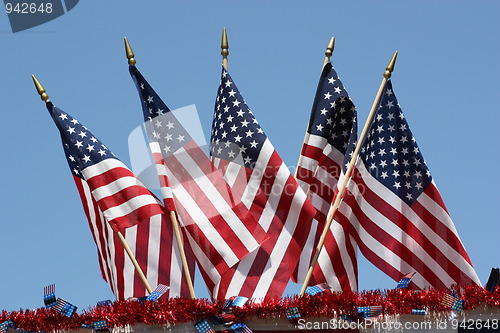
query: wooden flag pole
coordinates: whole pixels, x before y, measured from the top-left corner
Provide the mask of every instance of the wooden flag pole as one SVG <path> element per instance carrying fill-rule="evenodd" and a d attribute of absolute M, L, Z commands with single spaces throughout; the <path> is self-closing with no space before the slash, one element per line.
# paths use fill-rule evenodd
<path fill-rule="evenodd" d="M 325 58 L 324 62 L 323 67 L 329 62 L 334 50 L 335 38 L 336 37 L 331 37 L 331 38 L 327 46 L 325 53 Z M 300 153 L 296 168 L 295 169 L 294 178 L 297 179 L 298 171 L 298 169 L 301 164 L 303 159 L 303 155 L 301 154 Z M 306 128 L 306 131 L 305 136 L 303 142 L 304 142 L 308 141 L 309 137 L 308 128 Z"/>
<path fill-rule="evenodd" d="M 148 292 L 149 293 L 153 292 L 144 274 L 137 261 L 121 232 L 117 231 L 118 238 L 119 238 L 135 268 L 144 285 Z M 49 102 L 49 97 L 43 87 L 34 75 L 32 73 L 32 78 L 35 85 L 38 93 L 43 101 L 47 103 Z"/>
<path fill-rule="evenodd" d="M 196 299 L 193 282 L 191 278 L 190 272 L 186 257 L 180 230 L 179 224 L 175 210 L 170 210 L 170 218 L 179 250 L 180 254 L 185 277 L 189 292 L 192 299 Z M 135 66 L 136 62 L 134 54 L 130 45 L 127 38 L 124 37 L 125 48 L 128 61 L 129 65 Z"/>
<path fill-rule="evenodd" d="M 228 61 L 227 57 L 229 53 L 228 48 L 229 48 L 228 43 L 226 28 L 224 26 L 222 34 L 221 49 L 221 54 L 223 58 L 223 62 L 222 64 L 226 71 L 228 70 Z"/>
<path fill-rule="evenodd" d="M 311 278 L 314 269 L 316 265 L 334 216 L 337 211 L 346 189 L 347 184 L 350 178 L 361 147 L 374 117 L 382 95 L 383 90 L 388 79 L 390 78 L 393 71 L 398 52 L 397 50 L 385 70 L 382 81 L 361 134 L 358 140 L 357 144 L 347 168 L 345 175 L 342 180 L 339 190 L 331 207 L 327 216 L 327 221 L 324 227 L 324 229 L 319 241 L 313 258 L 300 292 L 300 296 L 303 296 Z"/>
<path fill-rule="evenodd" d="M 190 295 L 192 299 L 196 299 L 193 282 L 191 278 L 190 271 L 188 266 L 184 248 L 181 236 L 179 224 L 176 214 L 176 212 L 172 210 L 170 213 L 170 217 L 178 245 L 183 267 L 185 274 L 186 280 Z"/>

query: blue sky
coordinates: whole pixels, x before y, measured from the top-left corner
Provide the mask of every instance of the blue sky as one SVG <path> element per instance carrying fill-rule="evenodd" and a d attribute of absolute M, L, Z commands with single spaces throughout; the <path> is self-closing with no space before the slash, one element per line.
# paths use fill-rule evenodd
<path fill-rule="evenodd" d="M 54 103 L 80 120 L 124 162 L 129 163 L 127 137 L 142 119 L 137 93 L 128 73 L 122 38 L 127 35 L 133 47 L 140 70 L 172 109 L 195 103 L 207 138 L 209 134 L 220 73 L 220 41 L 222 27 L 227 27 L 230 47 L 229 68 L 232 77 L 263 128 L 287 164 L 293 167 L 297 160 L 324 57 L 324 50 L 331 36 L 337 37 L 332 61 L 357 107 L 360 123 L 365 119 L 382 78 L 382 74 L 394 51 L 400 50 L 393 78 L 394 90 L 481 281 L 485 283 L 492 267 L 498 266 L 499 210 L 498 150 L 500 53 L 498 41 L 500 3 L 496 1 L 355 1 L 132 1 L 82 1 L 70 12 L 48 23 L 23 32 L 12 34 L 6 13 L 0 13 L 0 94 L 3 98 L 0 128 L 2 155 L 1 230 L 0 309 L 13 310 L 43 306 L 43 286 L 56 282 L 58 295 L 83 309 L 113 295 L 100 276 L 96 253 L 75 186 L 66 163 L 56 128 L 35 91 L 30 76 L 33 72 L 43 84 Z M 360 262 L 360 289 L 393 288 L 395 283 L 364 260 Z M 196 289 L 199 296 L 207 296 L 202 284 L 198 282 Z M 297 292 L 297 287 L 291 287 L 288 292 Z"/>

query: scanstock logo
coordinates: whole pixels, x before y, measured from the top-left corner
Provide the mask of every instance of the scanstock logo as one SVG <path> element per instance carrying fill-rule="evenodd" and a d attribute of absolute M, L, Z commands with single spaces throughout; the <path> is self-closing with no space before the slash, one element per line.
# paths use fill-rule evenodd
<path fill-rule="evenodd" d="M 79 0 L 49 0 L 45 1 L 41 0 L 30 0 L 20 1 L 4 0 L 5 9 L 9 19 L 12 30 L 14 33 L 35 27 L 50 21 L 68 12 L 78 4 Z"/>

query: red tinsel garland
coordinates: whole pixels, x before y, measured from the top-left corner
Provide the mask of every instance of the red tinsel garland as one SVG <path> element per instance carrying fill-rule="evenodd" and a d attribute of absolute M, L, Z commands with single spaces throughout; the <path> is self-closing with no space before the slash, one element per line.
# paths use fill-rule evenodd
<path fill-rule="evenodd" d="M 22 310 L 14 312 L 3 311 L 0 315 L 0 323 L 11 319 L 19 329 L 31 332 L 78 329 L 83 324 L 88 324 L 101 320 L 105 320 L 110 328 L 141 323 L 152 325 L 163 324 L 173 324 L 196 321 L 200 319 L 209 318 L 220 313 L 223 302 L 214 302 L 204 299 L 161 299 L 157 302 L 119 301 L 107 306 L 97 306 L 69 318 L 51 309 Z M 286 318 L 285 311 L 291 307 L 297 307 L 303 318 L 316 317 L 333 317 L 341 313 L 356 316 L 358 306 L 364 306 L 381 305 L 385 315 L 411 313 L 411 309 L 425 309 L 431 312 L 447 312 L 451 310 L 441 304 L 444 295 L 450 291 L 433 289 L 423 290 L 396 289 L 382 291 L 378 290 L 355 293 L 336 293 L 326 292 L 313 296 L 277 298 L 269 298 L 260 303 L 250 302 L 241 308 L 234 308 L 233 312 L 237 319 L 243 321 L 249 318 Z M 468 310 L 477 308 L 481 303 L 493 308 L 500 308 L 500 287 L 492 293 L 479 286 L 467 286 L 456 289 L 460 298 L 464 300 L 463 309 Z"/>

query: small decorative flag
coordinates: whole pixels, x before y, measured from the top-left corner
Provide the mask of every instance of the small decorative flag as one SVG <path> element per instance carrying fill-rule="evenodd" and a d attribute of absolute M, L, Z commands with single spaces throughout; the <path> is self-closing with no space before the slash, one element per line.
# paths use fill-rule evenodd
<path fill-rule="evenodd" d="M 412 314 L 415 315 L 424 315 L 426 314 L 426 310 L 422 309 L 412 309 Z"/>
<path fill-rule="evenodd" d="M 382 306 L 370 306 L 366 307 L 358 307 L 357 311 L 360 316 L 365 318 L 372 317 L 376 317 L 381 315 L 382 313 Z"/>
<path fill-rule="evenodd" d="M 215 331 L 208 321 L 204 319 L 195 323 L 194 325 L 198 332 L 199 333 L 215 333 Z"/>
<path fill-rule="evenodd" d="M 416 273 L 414 271 L 413 273 L 409 273 L 403 276 L 403 277 L 398 283 L 396 288 L 398 289 L 407 288 L 411 280 Z"/>
<path fill-rule="evenodd" d="M 461 300 L 457 297 L 449 294 L 445 294 L 442 300 L 441 304 L 452 309 L 453 310 L 459 312 L 461 312 L 463 308 L 463 301 Z"/>
<path fill-rule="evenodd" d="M 46 308 L 50 308 L 54 306 L 54 304 L 55 306 L 57 301 L 55 295 L 55 288 L 56 290 L 55 284 L 51 284 L 51 285 L 44 287 L 44 303 L 46 307 Z"/>
<path fill-rule="evenodd" d="M 152 293 L 148 295 L 146 299 L 152 301 L 156 301 L 171 287 L 166 286 L 162 284 L 159 284 L 153 292 L 152 290 Z"/>
<path fill-rule="evenodd" d="M 292 320 L 298 319 L 302 317 L 301 316 L 297 307 L 291 307 L 286 310 L 286 315 L 287 319 Z"/>
<path fill-rule="evenodd" d="M 98 332 L 109 332 L 106 320 L 99 320 L 101 321 L 97 321 L 89 325 L 90 324 L 82 324 L 82 328 L 91 329 L 95 330 Z"/>
<path fill-rule="evenodd" d="M 238 296 L 232 301 L 232 306 L 237 307 L 243 307 L 246 303 L 248 301 L 248 297 Z"/>
<path fill-rule="evenodd" d="M 97 306 L 110 306 L 114 303 L 110 300 L 103 300 L 105 301 L 101 301 L 97 302 Z"/>
<path fill-rule="evenodd" d="M 58 297 L 56 305 L 54 307 L 55 310 L 68 317 L 72 317 L 76 311 L 77 307 L 66 301 Z"/>
<path fill-rule="evenodd" d="M 229 325 L 233 324 L 236 319 L 236 317 L 231 313 L 224 313 L 220 314 L 211 318 L 211 320 L 214 325 Z"/>
<path fill-rule="evenodd" d="M 307 287 L 305 292 L 310 295 L 312 296 L 322 292 L 323 291 L 320 287 L 316 286 L 309 286 L 311 287 Z"/>
<path fill-rule="evenodd" d="M 230 330 L 231 329 L 236 333 L 253 333 L 253 331 L 245 324 L 241 322 L 237 322 L 230 326 Z"/>
<path fill-rule="evenodd" d="M 0 324 L 0 332 L 5 333 L 7 332 L 8 328 L 16 328 L 15 324 L 10 320 L 8 320 Z"/>
<path fill-rule="evenodd" d="M 230 311 L 233 304 L 233 299 L 234 301 L 235 297 L 232 297 L 226 300 L 225 301 L 222 307 L 222 310 L 225 311 Z"/>
<path fill-rule="evenodd" d="M 94 329 L 98 332 L 105 332 L 109 331 L 108 328 L 106 320 L 101 320 L 96 322 L 95 322 L 92 324 Z"/>

